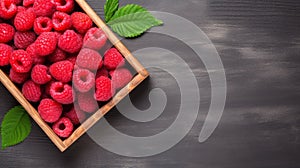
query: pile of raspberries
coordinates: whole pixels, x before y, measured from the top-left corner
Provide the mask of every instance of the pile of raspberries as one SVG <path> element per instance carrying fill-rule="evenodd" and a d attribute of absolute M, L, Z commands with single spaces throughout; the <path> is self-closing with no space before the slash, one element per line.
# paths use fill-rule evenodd
<path fill-rule="evenodd" d="M 125 60 L 116 48 L 109 48 L 103 51 L 104 46 L 107 45 L 107 37 L 103 31 L 97 27 L 93 27 L 93 22 L 85 13 L 73 11 L 75 4 L 74 0 L 0 0 L 0 67 L 10 67 L 9 77 L 13 82 L 19 85 L 25 98 L 36 105 L 41 118 L 52 126 L 54 132 L 60 137 L 65 138 L 69 137 L 76 126 L 86 119 L 86 114 L 95 112 L 99 108 L 97 104 L 109 101 L 117 91 L 127 85 L 132 78 L 132 74 L 128 69 L 124 68 Z M 105 54 L 102 58 L 100 51 Z"/>

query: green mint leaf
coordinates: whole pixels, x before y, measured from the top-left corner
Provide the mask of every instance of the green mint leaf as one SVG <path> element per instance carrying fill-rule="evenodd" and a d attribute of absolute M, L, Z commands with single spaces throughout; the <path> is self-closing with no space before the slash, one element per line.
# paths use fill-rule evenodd
<path fill-rule="evenodd" d="M 118 9 L 119 5 L 119 0 L 106 0 L 106 2 L 104 6 L 105 20 L 107 22 L 111 21 L 110 20 Z"/>
<path fill-rule="evenodd" d="M 141 6 L 133 4 L 130 4 L 120 8 L 114 15 L 107 24 L 111 27 L 113 31 L 124 37 L 131 38 L 139 36 L 147 30 L 154 26 L 158 26 L 164 23 L 160 20 L 156 19 L 153 15 L 144 8 Z"/>
<path fill-rule="evenodd" d="M 13 108 L 5 115 L 1 125 L 2 148 L 3 149 L 7 148 L 7 147 L 15 145 L 23 141 L 29 134 L 31 130 L 31 124 L 30 117 L 22 106 L 17 106 Z"/>

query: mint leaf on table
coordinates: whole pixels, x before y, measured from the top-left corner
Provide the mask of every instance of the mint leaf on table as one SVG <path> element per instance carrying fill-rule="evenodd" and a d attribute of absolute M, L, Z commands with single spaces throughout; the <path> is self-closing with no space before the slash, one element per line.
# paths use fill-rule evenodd
<path fill-rule="evenodd" d="M 131 38 L 139 36 L 147 30 L 154 26 L 158 26 L 163 24 L 164 23 L 160 20 L 156 19 L 149 11 L 141 6 L 134 4 L 131 4 L 124 6 L 117 10 L 113 16 L 107 24 L 111 27 L 113 31 L 119 34 L 120 36 L 127 37 Z"/>
<path fill-rule="evenodd" d="M 107 22 L 109 22 L 112 17 L 113 17 L 114 13 L 118 10 L 119 4 L 119 0 L 107 0 L 104 6 L 105 20 Z"/>
<path fill-rule="evenodd" d="M 31 130 L 31 124 L 30 117 L 22 106 L 17 106 L 13 108 L 5 115 L 1 125 L 2 148 L 3 149 L 7 148 L 7 147 L 15 145 L 23 141 L 29 134 Z"/>

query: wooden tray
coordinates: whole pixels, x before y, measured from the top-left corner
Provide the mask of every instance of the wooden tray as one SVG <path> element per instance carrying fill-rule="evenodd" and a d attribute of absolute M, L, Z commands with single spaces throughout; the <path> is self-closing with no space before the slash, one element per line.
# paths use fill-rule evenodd
<path fill-rule="evenodd" d="M 109 28 L 98 16 L 93 10 L 86 2 L 85 0 L 75 0 L 78 4 L 86 13 L 93 21 L 98 27 L 103 29 L 111 43 L 122 53 L 125 58 L 133 68 L 137 71 L 137 75 L 122 89 L 105 105 L 104 105 L 84 122 L 75 130 L 69 138 L 62 140 L 56 135 L 48 124 L 42 119 L 37 111 L 25 98 L 20 91 L 2 70 L 0 68 L 0 80 L 3 84 L 16 99 L 25 109 L 28 113 L 35 121 L 59 149 L 62 152 L 66 150 L 70 146 L 79 138 L 90 128 L 107 113 L 119 102 L 127 95 L 145 79 L 150 75 L 145 68 L 136 60 L 130 52 L 120 41 Z"/>

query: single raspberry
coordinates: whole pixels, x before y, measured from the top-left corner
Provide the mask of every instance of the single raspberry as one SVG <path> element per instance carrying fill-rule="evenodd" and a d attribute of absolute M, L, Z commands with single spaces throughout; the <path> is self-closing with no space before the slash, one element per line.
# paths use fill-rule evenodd
<path fill-rule="evenodd" d="M 23 0 L 23 6 L 26 7 L 32 7 L 35 1 L 36 0 Z"/>
<path fill-rule="evenodd" d="M 85 48 L 83 49 L 82 49 L 77 57 L 76 63 L 79 67 L 91 70 L 96 70 L 102 66 L 102 56 L 96 51 L 91 49 Z"/>
<path fill-rule="evenodd" d="M 59 11 L 67 13 L 70 13 L 74 8 L 74 0 L 52 0 L 52 3 L 56 4 L 56 10 Z"/>
<path fill-rule="evenodd" d="M 17 11 L 17 7 L 15 3 L 11 0 L 1 0 L 0 3 L 0 18 L 6 19 L 10 19 L 14 17 L 16 15 Z"/>
<path fill-rule="evenodd" d="M 25 10 L 27 11 L 17 13 L 17 14 L 14 20 L 14 24 L 15 28 L 19 31 L 27 31 L 31 29 L 33 27 L 36 16 L 33 10 L 27 9 L 29 10 Z"/>
<path fill-rule="evenodd" d="M 22 50 L 15 50 L 14 52 L 13 50 L 12 56 L 10 60 L 10 64 L 11 64 L 13 70 L 20 73 L 25 73 L 30 71 L 33 64 L 33 61 L 31 57 L 26 51 Z"/>
<path fill-rule="evenodd" d="M 12 47 L 8 45 L 0 43 L 0 66 L 4 66 L 8 65 L 13 51 Z"/>
<path fill-rule="evenodd" d="M 31 73 L 31 77 L 32 81 L 33 81 L 38 84 L 42 85 L 47 83 L 51 80 L 51 76 L 48 72 L 48 67 L 44 65 L 35 65 L 32 69 Z"/>
<path fill-rule="evenodd" d="M 43 99 L 42 99 L 38 107 L 38 111 L 40 115 L 43 120 L 49 123 L 53 123 L 59 120 L 60 117 L 62 113 L 63 109 L 62 105 L 55 101 L 51 99 L 47 98 Z"/>
<path fill-rule="evenodd" d="M 15 83 L 19 84 L 23 84 L 28 79 L 30 75 L 29 73 L 21 73 L 15 72 L 11 67 L 9 75 L 10 80 L 14 82 Z"/>
<path fill-rule="evenodd" d="M 53 63 L 65 60 L 67 58 L 67 54 L 62 50 L 58 48 L 52 53 L 52 54 L 47 57 L 49 61 Z"/>
<path fill-rule="evenodd" d="M 66 138 L 70 136 L 72 134 L 74 126 L 73 125 L 70 119 L 66 117 L 63 117 L 57 121 L 52 127 L 53 130 L 59 137 Z"/>
<path fill-rule="evenodd" d="M 51 19 L 47 17 L 39 17 L 35 19 L 34 24 L 34 32 L 39 35 L 40 34 L 44 32 L 50 32 L 52 30 L 53 26 Z"/>
<path fill-rule="evenodd" d="M 14 39 L 14 44 L 17 48 L 21 49 L 25 49 L 36 40 L 36 34 L 33 32 L 29 31 L 25 32 L 21 32 L 17 31 L 15 34 Z"/>
<path fill-rule="evenodd" d="M 89 92 L 85 93 L 79 93 L 77 96 L 78 102 L 78 106 L 79 104 L 80 109 L 88 113 L 92 113 L 96 111 L 98 108 L 98 104 L 94 97 L 93 93 Z"/>
<path fill-rule="evenodd" d="M 92 26 L 93 23 L 89 16 L 84 13 L 80 12 L 73 12 L 71 16 L 73 28 L 74 27 L 77 31 L 78 32 L 82 34 L 86 33 Z"/>
<path fill-rule="evenodd" d="M 50 66 L 50 72 L 51 74 L 55 79 L 64 83 L 70 82 L 72 78 L 72 74 L 73 70 L 74 67 L 72 63 L 68 61 L 60 61 L 55 63 Z"/>
<path fill-rule="evenodd" d="M 51 16 L 55 11 L 55 4 L 54 4 L 49 0 L 35 0 L 34 4 L 33 5 L 34 10 L 37 16 Z"/>
<path fill-rule="evenodd" d="M 95 74 L 90 71 L 86 69 L 78 69 L 74 71 L 73 76 L 73 83 L 75 88 L 80 92 L 88 92 L 95 84 Z"/>
<path fill-rule="evenodd" d="M 112 97 L 115 93 L 115 89 L 112 87 L 112 83 L 110 79 L 104 76 L 102 76 L 96 79 L 96 86 L 95 99 L 98 101 L 107 101 L 112 98 Z"/>
<path fill-rule="evenodd" d="M 74 53 L 79 52 L 82 46 L 83 42 L 82 43 L 82 38 L 76 33 L 72 30 L 66 30 L 63 35 L 60 36 L 58 42 L 58 47 L 63 50 L 70 53 Z"/>
<path fill-rule="evenodd" d="M 72 24 L 71 20 L 71 16 L 63 12 L 60 12 L 58 11 L 53 14 L 52 19 L 53 26 L 56 31 L 64 31 L 70 28 L 71 28 Z"/>
<path fill-rule="evenodd" d="M 12 40 L 14 36 L 15 32 L 15 30 L 11 25 L 4 23 L 0 23 L 0 43 L 6 43 Z"/>
<path fill-rule="evenodd" d="M 63 84 L 62 82 L 53 82 L 50 88 L 50 94 L 53 99 L 62 104 L 69 104 L 73 103 L 73 91 L 71 86 L 67 84 Z"/>
<path fill-rule="evenodd" d="M 113 48 L 109 49 L 109 50 L 105 52 L 104 57 L 104 65 L 106 68 L 112 70 L 110 69 L 115 69 L 124 65 L 125 63 L 125 61 L 123 57 L 120 53 L 116 48 Z"/>
<path fill-rule="evenodd" d="M 22 93 L 27 100 L 33 102 L 38 102 L 40 99 L 42 94 L 40 85 L 39 85 L 35 83 L 31 80 L 26 81 L 23 85 L 22 89 Z"/>
<path fill-rule="evenodd" d="M 17 13 L 26 11 L 27 9 L 25 7 L 21 6 L 17 6 Z"/>
<path fill-rule="evenodd" d="M 35 42 L 36 52 L 41 56 L 46 56 L 54 52 L 56 48 L 57 44 L 57 41 L 56 34 L 52 32 L 43 32 L 37 39 Z"/>
<path fill-rule="evenodd" d="M 39 56 L 36 52 L 36 49 L 34 44 L 32 44 L 28 46 L 26 50 L 26 51 L 32 58 L 34 66 L 36 64 L 44 64 L 45 60 L 45 57 L 43 57 Z"/>
<path fill-rule="evenodd" d="M 78 108 L 74 108 L 74 106 L 71 110 L 66 113 L 65 114 L 64 116 L 70 119 L 74 125 L 77 125 L 81 123 L 85 120 L 86 117 L 84 112 Z"/>
<path fill-rule="evenodd" d="M 101 76 L 103 76 L 108 77 L 109 75 L 109 74 L 106 68 L 103 67 L 97 71 L 95 79 L 96 77 L 96 79 L 99 78 Z"/>
<path fill-rule="evenodd" d="M 96 50 L 98 50 L 102 48 L 105 44 L 107 40 L 107 37 L 105 33 L 100 28 L 92 27 L 94 28 L 89 29 L 85 35 L 84 38 L 83 42 L 85 47 L 90 48 Z"/>
<path fill-rule="evenodd" d="M 117 89 L 122 88 L 128 84 L 131 80 L 133 76 L 132 75 L 130 71 L 124 68 L 120 68 L 110 72 L 112 83 L 114 87 L 115 88 Z"/>

